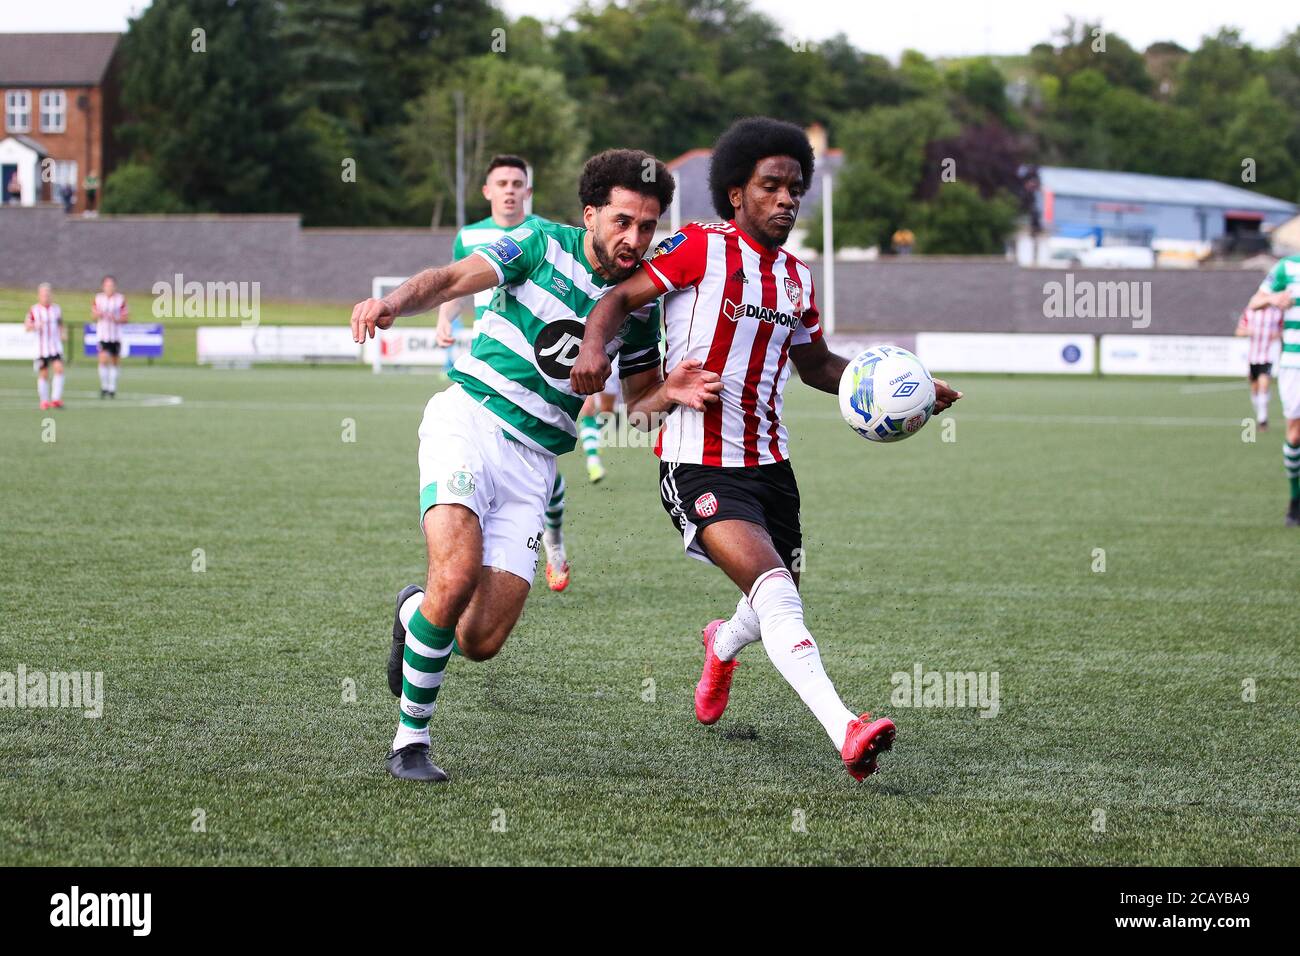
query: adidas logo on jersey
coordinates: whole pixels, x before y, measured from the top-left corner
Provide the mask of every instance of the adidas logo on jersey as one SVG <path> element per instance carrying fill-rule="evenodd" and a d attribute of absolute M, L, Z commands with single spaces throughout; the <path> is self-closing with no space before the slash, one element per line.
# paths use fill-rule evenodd
<path fill-rule="evenodd" d="M 738 267 L 736 271 L 732 273 L 729 280 L 730 282 L 742 284 L 748 284 L 748 280 L 743 267 Z"/>

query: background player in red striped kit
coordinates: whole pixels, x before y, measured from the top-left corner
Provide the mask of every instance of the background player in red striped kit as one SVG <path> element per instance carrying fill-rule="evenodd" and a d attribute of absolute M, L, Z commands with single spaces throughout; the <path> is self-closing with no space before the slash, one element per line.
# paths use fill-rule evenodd
<path fill-rule="evenodd" d="M 95 318 L 98 355 L 98 367 L 101 386 L 101 398 L 115 398 L 120 368 L 121 327 L 128 320 L 129 314 L 125 298 L 117 289 L 114 276 L 108 275 L 102 280 L 101 291 L 95 296 L 92 307 L 92 314 Z"/>
<path fill-rule="evenodd" d="M 42 283 L 38 288 L 38 302 L 31 307 L 24 321 L 25 330 L 38 336 L 38 381 L 37 385 L 39 402 L 42 410 L 64 407 L 62 399 L 64 376 L 62 357 L 62 318 L 60 306 L 52 302 L 52 291 L 49 283 Z"/>
<path fill-rule="evenodd" d="M 1235 331 L 1236 336 L 1250 336 L 1248 355 L 1248 376 L 1252 401 L 1258 426 L 1262 430 L 1267 430 L 1274 345 L 1280 341 L 1283 319 L 1282 309 L 1272 306 L 1243 310 Z"/>
<path fill-rule="evenodd" d="M 588 319 L 582 348 L 571 377 L 575 392 L 599 392 L 610 370 L 604 349 L 631 311 L 663 294 L 668 366 L 694 358 L 722 378 L 721 401 L 700 412 L 676 408 L 666 416 L 657 441 L 661 497 L 691 556 L 718 565 L 743 592 L 732 619 L 712 621 L 704 630 L 705 666 L 695 697 L 697 719 L 707 724 L 718 720 L 726 706 L 737 654 L 746 645 L 761 640 L 773 664 L 820 721 L 851 775 L 860 780 L 876 770 L 876 757 L 893 743 L 893 721 L 856 715 L 844 705 L 822 666 L 818 647 L 804 623 L 804 611 L 797 587 L 802 560 L 798 489 L 788 455 L 786 429 L 781 420 L 782 394 L 792 362 L 805 384 L 835 395 L 848 359 L 831 353 L 822 335 L 809 267 L 784 249 L 814 165 L 813 149 L 802 129 L 773 119 L 757 117 L 735 122 L 714 147 L 709 178 L 714 207 L 724 222 L 689 226 L 662 242 L 634 275 L 606 295 Z M 937 380 L 937 412 L 961 396 Z"/>

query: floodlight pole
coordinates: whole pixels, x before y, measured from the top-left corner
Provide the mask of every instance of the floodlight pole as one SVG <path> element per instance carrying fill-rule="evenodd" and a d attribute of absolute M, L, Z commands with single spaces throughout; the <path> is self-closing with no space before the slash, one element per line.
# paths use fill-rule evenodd
<path fill-rule="evenodd" d="M 679 231 L 681 226 L 680 183 L 678 183 L 678 188 L 674 190 L 673 198 L 670 205 L 670 229 L 673 234 Z"/>
<path fill-rule="evenodd" d="M 835 330 L 835 293 L 833 227 L 833 177 L 826 173 L 823 177 L 822 199 L 823 241 L 823 265 L 822 286 L 823 298 L 822 321 L 824 334 L 833 334 Z"/>
<path fill-rule="evenodd" d="M 456 139 L 455 144 L 456 160 L 455 181 L 456 203 L 456 224 L 458 231 L 465 226 L 465 181 L 464 158 L 464 92 L 458 89 L 454 94 L 456 113 Z"/>

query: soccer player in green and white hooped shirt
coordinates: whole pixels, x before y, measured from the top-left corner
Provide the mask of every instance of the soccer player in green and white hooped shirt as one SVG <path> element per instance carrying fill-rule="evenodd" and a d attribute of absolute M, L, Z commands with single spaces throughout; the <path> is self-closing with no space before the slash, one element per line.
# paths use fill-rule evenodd
<path fill-rule="evenodd" d="M 450 375 L 455 384 L 429 400 L 419 431 L 420 505 L 428 557 L 427 587 L 410 586 L 399 593 L 389 666 L 390 685 L 401 695 L 399 724 L 385 764 L 395 778 L 439 782 L 449 777 L 429 759 L 429 724 L 453 645 L 469 660 L 484 661 L 499 652 L 520 615 L 531 583 L 558 456 L 576 445 L 576 418 L 584 400 L 571 389 L 569 377 L 590 311 L 605 292 L 633 273 L 652 240 L 660 216 L 672 199 L 675 183 L 663 163 L 638 150 L 608 150 L 587 161 L 579 185 L 585 228 L 540 221 L 528 222 L 459 262 L 421 272 L 382 299 L 368 299 L 355 305 L 350 323 L 357 343 L 392 325 L 396 317 L 426 312 L 446 302 L 499 286 L 499 308 L 486 309 L 469 352 L 458 359 Z M 627 413 L 655 418 L 678 404 L 701 410 L 716 399 L 722 383 L 697 360 L 687 360 L 662 376 L 658 303 L 631 314 L 608 347 L 618 358 Z"/>
<path fill-rule="evenodd" d="M 503 154 L 494 157 L 488 162 L 482 193 L 490 205 L 490 216 L 459 229 L 453 247 L 453 260 L 458 261 L 499 240 L 508 232 L 526 223 L 545 220 L 525 212 L 525 201 L 532 195 L 526 162 L 518 156 Z M 569 567 L 563 539 L 563 519 L 565 500 L 565 485 L 563 475 L 557 472 L 547 509 L 543 541 L 546 551 L 546 578 L 549 589 L 559 592 L 569 584 Z M 469 298 L 444 302 L 440 307 L 436 333 L 438 344 L 449 347 L 454 344 L 451 324 L 453 319 L 464 312 L 469 304 Z M 477 292 L 472 298 L 476 327 L 495 299 L 502 294 L 498 288 Z"/>
<path fill-rule="evenodd" d="M 1300 295 L 1300 256 L 1289 256 L 1280 260 L 1268 274 L 1248 304 L 1249 310 L 1273 306 L 1283 310 L 1282 347 L 1278 365 L 1278 386 L 1286 423 L 1286 431 L 1283 450 L 1285 471 L 1290 485 L 1290 501 L 1286 518 L 1286 526 L 1300 526 L 1300 307 L 1296 304 Z"/>

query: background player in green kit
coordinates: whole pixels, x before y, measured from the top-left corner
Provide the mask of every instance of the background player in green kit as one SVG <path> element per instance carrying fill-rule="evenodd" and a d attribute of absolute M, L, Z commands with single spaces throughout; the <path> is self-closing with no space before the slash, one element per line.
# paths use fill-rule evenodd
<path fill-rule="evenodd" d="M 531 583 L 546 508 L 554 482 L 556 457 L 575 448 L 582 397 L 572 391 L 569 376 L 583 336 L 586 317 L 604 293 L 634 272 L 652 239 L 660 216 L 671 201 L 675 183 L 663 164 L 637 150 L 609 150 L 588 160 L 579 185 L 585 229 L 535 219 L 456 263 L 419 273 L 383 299 L 368 299 L 355 305 L 351 321 L 354 339 L 360 343 L 401 316 L 424 312 L 455 299 L 499 286 L 495 307 L 485 311 L 469 353 L 461 355 L 450 373 L 455 385 L 430 399 L 420 429 L 420 505 L 428 555 L 427 587 L 407 587 L 399 594 L 389 683 L 400 677 L 400 718 L 386 766 L 395 778 L 444 782 L 448 776 L 430 761 L 428 728 L 453 644 L 470 660 L 486 660 L 499 652 L 519 617 Z M 608 347 L 618 358 L 627 411 L 657 417 L 678 403 L 701 410 L 716 399 L 722 383 L 697 360 L 683 362 L 662 378 L 658 303 L 649 304 L 628 317 Z"/>
<path fill-rule="evenodd" d="M 1286 526 L 1300 526 L 1300 307 L 1296 304 L 1300 295 L 1300 256 L 1290 256 L 1280 260 L 1268 274 L 1248 305 L 1249 310 L 1274 306 L 1283 310 L 1282 347 L 1278 364 L 1278 386 L 1286 423 L 1286 431 L 1283 450 L 1285 471 L 1289 482 L 1290 498 L 1286 519 Z"/>
<path fill-rule="evenodd" d="M 528 169 L 525 160 L 517 156 L 503 154 L 492 157 L 487 167 L 482 193 L 490 205 L 490 216 L 459 229 L 453 247 L 453 261 L 459 261 L 502 238 L 506 233 L 526 223 L 542 219 L 525 211 L 532 190 L 528 183 Z M 565 504 L 565 485 L 563 475 L 557 472 L 546 512 L 546 523 L 543 540 L 546 551 L 546 580 L 550 590 L 563 591 L 569 583 L 569 566 L 563 538 L 563 519 Z M 446 302 L 440 306 L 436 333 L 438 344 L 450 348 L 454 343 L 452 320 L 468 311 L 472 300 L 475 328 L 501 291 L 494 288 L 480 291 L 473 296 Z"/>

